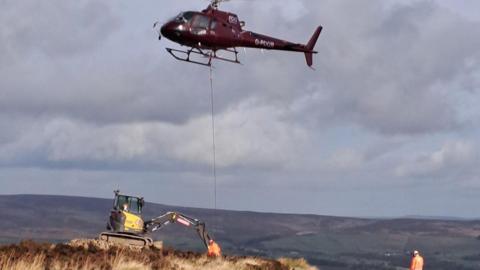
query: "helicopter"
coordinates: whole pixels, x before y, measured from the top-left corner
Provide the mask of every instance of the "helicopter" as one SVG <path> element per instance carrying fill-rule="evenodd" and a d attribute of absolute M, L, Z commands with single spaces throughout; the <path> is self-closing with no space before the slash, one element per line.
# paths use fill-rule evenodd
<path fill-rule="evenodd" d="M 161 40 L 162 36 L 176 43 L 190 48 L 185 50 L 166 48 L 167 52 L 176 59 L 182 61 L 207 66 L 211 66 L 213 59 L 239 64 L 238 53 L 237 48 L 241 47 L 246 48 L 255 48 L 264 50 L 277 50 L 299 52 L 304 53 L 306 61 L 308 67 L 312 68 L 313 62 L 313 54 L 319 53 L 313 49 L 322 30 L 322 26 L 318 26 L 307 44 L 294 43 L 249 31 L 242 30 L 246 23 L 240 20 L 236 14 L 220 10 L 218 7 L 220 3 L 229 0 L 212 0 L 208 7 L 200 12 L 196 11 L 185 11 L 180 13 L 175 17 L 161 26 L 156 22 L 153 27 L 158 29 L 158 39 Z M 207 60 L 203 61 L 190 58 L 194 55 Z M 222 51 L 221 55 L 216 53 Z"/>

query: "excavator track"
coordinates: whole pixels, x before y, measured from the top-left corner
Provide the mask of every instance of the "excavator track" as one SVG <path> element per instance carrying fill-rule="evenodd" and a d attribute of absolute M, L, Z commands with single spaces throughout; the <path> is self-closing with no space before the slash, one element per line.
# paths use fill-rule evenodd
<path fill-rule="evenodd" d="M 152 238 L 146 237 L 125 233 L 103 232 L 99 235 L 99 239 L 110 243 L 115 243 L 123 245 L 135 246 L 140 247 L 153 246 L 154 243 Z"/>

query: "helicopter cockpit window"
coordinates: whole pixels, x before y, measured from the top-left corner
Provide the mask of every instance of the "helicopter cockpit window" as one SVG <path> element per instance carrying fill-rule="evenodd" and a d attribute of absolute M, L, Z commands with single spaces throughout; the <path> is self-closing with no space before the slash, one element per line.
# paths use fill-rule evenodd
<path fill-rule="evenodd" d="M 190 21 L 192 18 L 194 14 L 193 12 L 186 12 L 183 14 L 183 18 L 184 17 L 186 21 Z"/>
<path fill-rule="evenodd" d="M 210 22 L 210 21 L 209 17 L 202 15 L 198 15 L 193 18 L 192 26 L 192 30 L 193 30 L 195 34 L 200 34 L 198 35 L 206 34 L 206 31 L 209 26 Z"/>
<path fill-rule="evenodd" d="M 192 18 L 194 14 L 193 12 L 183 12 L 181 13 L 175 17 L 175 20 L 179 22 L 189 22 Z"/>

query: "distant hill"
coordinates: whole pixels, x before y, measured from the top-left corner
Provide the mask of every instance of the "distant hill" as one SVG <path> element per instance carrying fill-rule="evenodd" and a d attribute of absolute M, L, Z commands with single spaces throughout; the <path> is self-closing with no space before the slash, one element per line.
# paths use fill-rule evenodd
<path fill-rule="evenodd" d="M 408 218 L 394 219 L 370 219 L 306 215 L 280 214 L 217 210 L 179 207 L 157 204 L 147 202 L 144 215 L 147 219 L 160 215 L 168 211 L 178 211 L 206 222 L 208 231 L 220 242 L 225 253 L 241 255 L 256 255 L 268 257 L 295 256 L 303 257 L 323 270 L 344 269 L 362 269 L 363 265 L 369 269 L 393 269 L 388 267 L 408 265 L 408 252 L 416 248 L 423 252 L 432 269 L 478 269 L 480 262 L 480 242 L 477 238 L 480 234 L 480 221 L 448 220 Z M 23 195 L 0 196 L 0 242 L 11 243 L 26 239 L 45 241 L 64 242 L 74 238 L 91 238 L 97 236 L 105 227 L 112 201 L 108 199 L 58 196 Z M 201 251 L 203 248 L 194 231 L 189 231 L 182 227 L 174 225 L 165 228 L 152 236 L 177 249 Z"/>

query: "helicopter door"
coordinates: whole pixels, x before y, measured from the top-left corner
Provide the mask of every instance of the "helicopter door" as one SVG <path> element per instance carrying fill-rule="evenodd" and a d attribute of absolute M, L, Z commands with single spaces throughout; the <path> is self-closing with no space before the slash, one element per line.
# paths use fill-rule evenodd
<path fill-rule="evenodd" d="M 191 27 L 192 31 L 193 34 L 200 35 L 206 35 L 207 33 L 208 28 L 210 24 L 210 18 L 206 16 L 198 14 L 193 19 Z"/>

